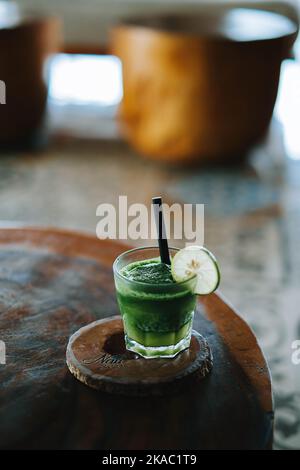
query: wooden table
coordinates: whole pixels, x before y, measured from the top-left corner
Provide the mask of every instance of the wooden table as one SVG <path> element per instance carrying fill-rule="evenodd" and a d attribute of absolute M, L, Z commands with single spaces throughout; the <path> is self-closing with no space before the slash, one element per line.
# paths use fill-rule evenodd
<path fill-rule="evenodd" d="M 97 392 L 78 382 L 68 371 L 65 362 L 65 349 L 69 335 L 83 325 L 95 319 L 118 313 L 112 277 L 111 262 L 125 248 L 115 243 L 100 241 L 90 236 L 65 231 L 23 228 L 0 229 L 0 339 L 6 343 L 6 365 L 1 365 L 0 410 L 0 446 L 5 449 L 33 448 L 94 449 L 262 449 L 272 446 L 273 424 L 273 406 L 269 371 L 262 353 L 253 334 L 247 325 L 222 298 L 219 294 L 203 297 L 199 303 L 194 327 L 207 337 L 214 353 L 214 367 L 209 377 L 190 388 L 167 397 L 142 398 L 118 396 Z"/>

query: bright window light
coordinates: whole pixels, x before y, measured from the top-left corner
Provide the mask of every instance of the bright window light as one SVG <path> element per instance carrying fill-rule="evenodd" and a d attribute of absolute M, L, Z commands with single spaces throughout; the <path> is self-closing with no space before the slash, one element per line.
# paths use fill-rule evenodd
<path fill-rule="evenodd" d="M 51 71 L 49 93 L 49 98 L 60 104 L 89 105 L 96 105 L 109 106 L 118 104 L 122 97 L 122 82 L 121 63 L 117 57 L 109 55 L 102 56 L 94 55 L 68 54 L 57 54 L 53 59 L 51 63 Z"/>
<path fill-rule="evenodd" d="M 299 130 L 300 116 L 300 66 L 299 62 L 285 61 L 282 66 L 282 69 L 278 97 L 275 109 L 275 115 L 283 125 L 283 131 L 286 150 L 289 157 L 295 160 L 300 160 L 300 134 Z"/>

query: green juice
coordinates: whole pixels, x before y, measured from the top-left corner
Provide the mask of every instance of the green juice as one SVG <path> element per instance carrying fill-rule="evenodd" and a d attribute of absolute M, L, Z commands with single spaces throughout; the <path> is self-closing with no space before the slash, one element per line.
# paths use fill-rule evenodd
<path fill-rule="evenodd" d="M 193 280 L 179 284 L 174 281 L 171 274 L 170 266 L 162 263 L 157 259 L 149 259 L 132 262 L 122 267 L 116 280 L 117 298 L 124 324 L 126 347 L 146 357 L 173 357 L 178 353 L 189 346 L 196 298 L 193 292 Z"/>

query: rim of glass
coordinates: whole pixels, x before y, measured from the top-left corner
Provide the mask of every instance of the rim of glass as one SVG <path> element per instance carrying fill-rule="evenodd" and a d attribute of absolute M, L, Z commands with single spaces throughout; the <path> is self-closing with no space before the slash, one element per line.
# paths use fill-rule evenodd
<path fill-rule="evenodd" d="M 175 280 L 174 284 L 152 284 L 144 282 L 129 279 L 121 274 L 119 270 L 117 268 L 117 264 L 118 262 L 123 256 L 131 253 L 149 249 L 155 249 L 159 251 L 159 247 L 157 246 L 142 246 L 144 247 L 139 247 L 130 249 L 125 251 L 119 255 L 118 255 L 113 264 L 113 272 L 117 274 L 120 278 L 128 282 L 132 282 L 142 286 L 167 286 L 168 288 L 183 285 L 196 278 L 197 274 L 194 274 L 187 279 L 183 280 L 184 281 L 176 282 Z M 169 249 L 177 251 L 180 251 L 180 248 L 170 246 Z"/>

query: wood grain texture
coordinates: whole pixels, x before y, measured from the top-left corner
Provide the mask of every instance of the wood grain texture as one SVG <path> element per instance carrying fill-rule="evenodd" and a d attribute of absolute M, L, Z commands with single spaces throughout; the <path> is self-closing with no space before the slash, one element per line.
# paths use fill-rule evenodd
<path fill-rule="evenodd" d="M 90 389 L 77 381 L 69 372 L 65 363 L 65 350 L 69 336 L 82 326 L 94 320 L 118 314 L 110 262 L 125 248 L 115 243 L 97 240 L 92 237 L 64 231 L 20 228 L 0 230 L 0 334 L 7 346 L 7 364 L 1 367 L 0 408 L 0 448 L 127 449 L 262 449 L 271 445 L 273 429 L 273 410 L 270 377 L 266 362 L 253 334 L 247 326 L 228 304 L 217 294 L 201 299 L 193 327 L 207 337 L 214 356 L 214 369 L 205 380 L 169 396 L 144 398 L 117 396 Z"/>
<path fill-rule="evenodd" d="M 206 340 L 198 333 L 193 331 L 190 347 L 172 359 L 157 359 L 153 360 L 145 359 L 137 354 L 126 350 L 122 318 L 119 315 L 95 321 L 81 328 L 71 336 L 67 346 L 66 359 L 69 370 L 78 380 L 95 389 L 117 394 L 135 396 L 164 395 L 177 392 L 206 377 L 212 369 L 213 360 L 210 348 Z"/>

